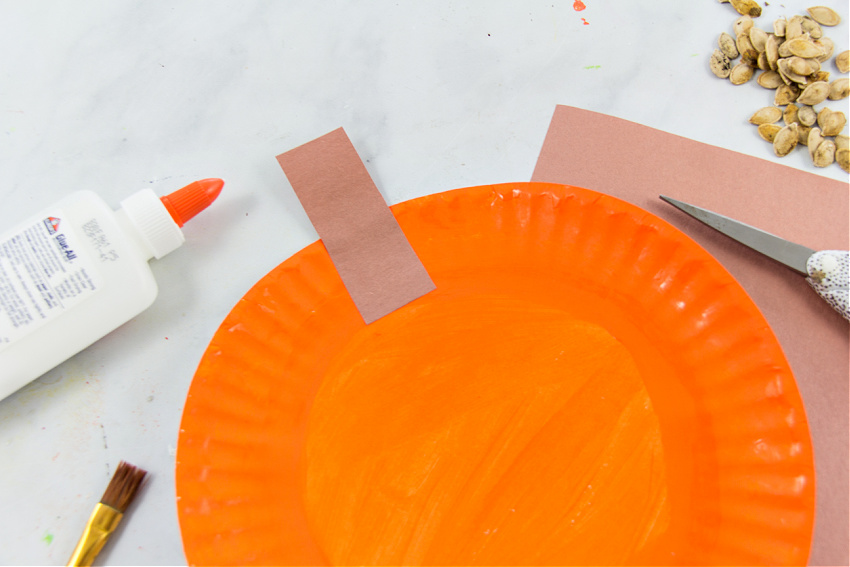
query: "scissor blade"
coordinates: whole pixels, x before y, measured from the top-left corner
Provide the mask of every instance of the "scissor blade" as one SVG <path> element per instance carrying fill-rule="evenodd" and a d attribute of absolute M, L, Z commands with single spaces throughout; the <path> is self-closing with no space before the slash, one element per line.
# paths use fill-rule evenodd
<path fill-rule="evenodd" d="M 751 248 L 781 263 L 802 275 L 808 275 L 806 265 L 809 258 L 816 251 L 786 240 L 751 226 L 714 212 L 661 195 L 660 198 L 707 225 Z"/>

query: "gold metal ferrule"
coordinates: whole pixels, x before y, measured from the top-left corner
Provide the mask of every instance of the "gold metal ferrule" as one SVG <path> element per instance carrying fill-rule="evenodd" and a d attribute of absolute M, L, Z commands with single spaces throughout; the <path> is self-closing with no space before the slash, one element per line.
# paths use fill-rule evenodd
<path fill-rule="evenodd" d="M 124 515 L 116 509 L 99 502 L 95 507 L 88 521 L 84 532 L 67 564 L 69 566 L 90 566 Z"/>

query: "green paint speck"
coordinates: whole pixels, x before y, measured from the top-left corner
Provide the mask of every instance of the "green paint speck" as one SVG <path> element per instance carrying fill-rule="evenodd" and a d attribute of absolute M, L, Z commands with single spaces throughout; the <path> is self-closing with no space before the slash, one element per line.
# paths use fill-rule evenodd
<path fill-rule="evenodd" d="M 695 54 L 691 54 L 691 57 L 696 57 L 700 54 L 697 53 L 693 53 Z"/>
<path fill-rule="evenodd" d="M 593 65 L 589 66 L 585 66 L 584 69 L 596 69 L 601 68 L 601 65 Z"/>
<path fill-rule="evenodd" d="M 43 541 L 48 545 L 52 544 L 54 537 L 54 535 L 48 532 L 47 531 L 42 539 L 42 541 Z"/>

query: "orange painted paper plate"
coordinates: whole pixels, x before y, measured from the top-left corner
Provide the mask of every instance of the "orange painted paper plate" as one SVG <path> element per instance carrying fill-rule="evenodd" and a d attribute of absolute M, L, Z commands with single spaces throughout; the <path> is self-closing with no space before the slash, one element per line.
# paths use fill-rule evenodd
<path fill-rule="evenodd" d="M 805 564 L 809 553 L 814 513 L 814 459 L 804 409 L 789 366 L 765 319 L 735 280 L 703 249 L 669 224 L 630 204 L 588 190 L 553 184 L 519 183 L 462 189 L 412 200 L 392 207 L 398 221 L 438 288 L 367 327 L 361 319 L 320 241 L 305 248 L 262 278 L 231 311 L 211 341 L 192 383 L 183 414 L 177 454 L 176 483 L 178 515 L 189 564 L 287 565 L 455 564 Z"/>

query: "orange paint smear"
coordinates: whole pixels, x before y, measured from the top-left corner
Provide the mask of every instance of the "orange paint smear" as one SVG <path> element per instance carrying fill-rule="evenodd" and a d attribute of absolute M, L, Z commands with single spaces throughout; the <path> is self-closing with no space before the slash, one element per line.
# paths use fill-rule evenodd
<path fill-rule="evenodd" d="M 398 312 L 364 329 L 332 365 L 314 403 L 307 441 L 305 502 L 311 525 L 331 564 L 522 564 L 559 563 L 565 558 L 585 564 L 619 564 L 635 556 L 666 530 L 670 518 L 659 424 L 635 364 L 627 350 L 601 326 L 576 320 L 563 312 L 506 297 L 454 297 L 445 292 L 413 312 Z"/>
<path fill-rule="evenodd" d="M 586 7 L 584 3 L 580 0 L 575 0 L 573 4 L 573 7 L 575 11 L 581 11 L 585 9 Z"/>
<path fill-rule="evenodd" d="M 589 23 L 585 18 L 581 18 L 581 19 L 583 23 L 583 25 L 590 25 Z"/>

